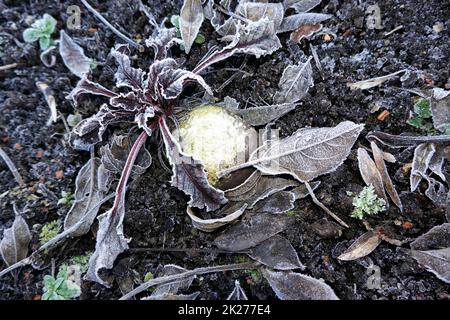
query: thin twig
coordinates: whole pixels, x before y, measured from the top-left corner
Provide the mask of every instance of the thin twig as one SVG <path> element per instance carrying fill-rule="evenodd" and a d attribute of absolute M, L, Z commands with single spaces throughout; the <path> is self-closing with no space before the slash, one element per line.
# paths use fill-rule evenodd
<path fill-rule="evenodd" d="M 145 49 L 143 46 L 137 43 L 136 42 L 125 35 L 112 25 L 97 11 L 85 0 L 80 0 L 87 9 L 109 28 L 119 37 L 123 40 L 125 41 L 132 46 L 136 48 L 142 53 Z"/>
<path fill-rule="evenodd" d="M 9 64 L 1 66 L 0 67 L 0 71 L 4 71 L 17 67 L 18 64 L 16 63 L 11 63 L 13 64 Z"/>
<path fill-rule="evenodd" d="M 347 228 L 349 228 L 349 226 L 335 214 L 330 210 L 323 204 L 317 199 L 312 188 L 311 187 L 308 182 L 304 182 L 305 185 L 314 203 L 324 210 L 326 212 L 338 222 L 338 223 Z"/>
<path fill-rule="evenodd" d="M 24 182 L 17 168 L 9 157 L 3 150 L 0 146 L 0 156 L 5 162 L 7 166 L 13 175 L 17 183 L 22 187 L 24 184 Z"/>
<path fill-rule="evenodd" d="M 170 253 L 174 252 L 193 253 L 214 253 L 235 254 L 243 254 L 247 253 L 247 251 L 243 251 L 233 252 L 225 250 L 214 249 L 204 248 L 203 249 L 197 248 L 164 248 L 143 247 L 139 248 L 131 248 L 128 250 L 132 253 L 138 253 L 157 252 Z"/>
<path fill-rule="evenodd" d="M 138 286 L 138 287 L 121 297 L 119 300 L 128 300 L 143 291 L 153 286 L 165 284 L 175 282 L 179 282 L 185 279 L 204 274 L 220 272 L 237 270 L 250 269 L 256 269 L 260 267 L 260 263 L 256 262 L 246 262 L 248 263 L 231 264 L 200 268 L 173 275 L 166 276 L 155 278 L 144 283 Z"/>
<path fill-rule="evenodd" d="M 402 25 L 399 26 L 390 31 L 385 33 L 384 37 L 386 37 L 394 33 L 399 30 L 403 29 L 404 26 Z"/>

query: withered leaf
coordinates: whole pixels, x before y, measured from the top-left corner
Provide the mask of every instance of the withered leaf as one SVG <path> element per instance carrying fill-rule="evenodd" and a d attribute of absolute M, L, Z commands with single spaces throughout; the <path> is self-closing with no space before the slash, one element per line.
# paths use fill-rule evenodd
<path fill-rule="evenodd" d="M 78 237 L 85 234 L 89 231 L 94 220 L 99 210 L 99 206 L 97 204 L 102 201 L 106 193 L 109 189 L 109 185 L 111 181 L 111 177 L 109 172 L 105 171 L 101 164 L 100 159 L 96 158 L 92 158 L 81 168 L 77 176 L 75 183 L 74 201 L 64 220 L 64 231 L 73 228 L 70 232 L 71 237 Z"/>
<path fill-rule="evenodd" d="M 450 192 L 443 184 L 432 177 L 430 176 L 424 176 L 424 177 L 428 182 L 428 186 L 424 194 L 438 206 L 442 206 L 444 208 L 448 208 L 450 204 Z"/>
<path fill-rule="evenodd" d="M 433 121 L 433 125 L 435 129 L 445 132 L 445 126 L 450 124 L 450 90 L 446 90 L 439 88 L 433 88 L 433 95 L 430 107 Z"/>
<path fill-rule="evenodd" d="M 427 269 L 429 271 L 436 275 L 439 279 L 447 283 L 450 283 L 450 223 L 446 223 L 434 227 L 424 234 L 419 237 L 410 244 L 412 250 L 408 252 L 416 259 L 419 264 L 424 265 Z"/>
<path fill-rule="evenodd" d="M 55 97 L 53 91 L 46 82 L 38 81 L 36 83 L 37 88 L 41 91 L 50 110 L 50 117 L 48 121 L 47 120 L 47 125 L 57 122 L 57 118 L 58 116 L 57 111 L 57 107 Z"/>
<path fill-rule="evenodd" d="M 450 223 L 445 223 L 434 227 L 424 234 L 420 236 L 410 243 L 411 248 L 415 250 L 425 250 L 446 248 L 450 248 Z"/>
<path fill-rule="evenodd" d="M 321 0 L 283 0 L 283 4 L 286 9 L 289 8 L 293 8 L 297 13 L 300 12 L 307 12 L 309 11 L 321 3 Z"/>
<path fill-rule="evenodd" d="M 236 26 L 236 31 L 233 35 L 228 35 L 222 38 L 225 41 L 230 41 L 230 43 L 222 49 L 214 52 L 204 57 L 200 63 L 194 68 L 193 72 L 198 74 L 209 66 L 213 64 L 228 58 L 233 55 L 240 53 L 251 54 L 258 58 L 265 55 L 271 54 L 280 48 L 281 48 L 281 43 L 275 32 L 274 23 L 266 18 L 264 18 L 255 22 L 250 22 L 244 25 L 239 21 Z"/>
<path fill-rule="evenodd" d="M 286 229 L 291 221 L 291 218 L 285 215 L 257 214 L 247 219 L 243 220 L 221 233 L 214 241 L 215 245 L 220 249 L 231 251 L 241 251 L 253 247 Z"/>
<path fill-rule="evenodd" d="M 271 287 L 279 299 L 284 300 L 339 300 L 331 287 L 324 282 L 306 275 L 289 271 L 285 271 L 275 272 L 268 269 L 263 269 L 263 275 L 268 281 Z"/>
<path fill-rule="evenodd" d="M 366 256 L 376 249 L 381 242 L 382 241 L 381 234 L 378 232 L 370 230 L 362 235 L 352 243 L 350 247 L 338 257 L 339 260 L 346 261 L 350 261 L 358 259 Z"/>
<path fill-rule="evenodd" d="M 432 172 L 438 176 L 444 181 L 446 181 L 446 178 L 442 170 L 445 159 L 449 159 L 450 157 L 450 148 L 449 146 L 445 147 L 444 145 L 439 144 L 435 144 L 435 151 L 430 160 L 429 164 L 429 168 Z"/>
<path fill-rule="evenodd" d="M 393 184 L 388 172 L 385 164 L 384 159 L 383 151 L 377 146 L 375 142 L 371 141 L 371 147 L 373 154 L 374 160 L 377 168 L 381 176 L 383 183 L 385 189 L 396 206 L 403 212 L 403 207 L 399 196 Z"/>
<path fill-rule="evenodd" d="M 450 248 L 443 248 L 445 249 L 429 250 L 425 251 L 411 250 L 410 254 L 416 259 L 418 263 L 426 267 L 428 271 L 433 273 L 437 278 L 447 283 L 450 283 Z"/>
<path fill-rule="evenodd" d="M 271 268 L 279 270 L 286 270 L 299 269 L 304 270 L 305 266 L 301 263 L 295 250 L 289 241 L 280 235 L 275 235 L 256 246 L 250 249 L 248 255 L 253 259 Z"/>
<path fill-rule="evenodd" d="M 258 21 L 263 18 L 266 18 L 274 23 L 275 31 L 279 28 L 282 22 L 284 15 L 284 8 L 282 3 L 273 3 L 251 2 L 240 2 L 236 8 L 235 13 L 254 22 Z"/>
<path fill-rule="evenodd" d="M 86 280 L 94 281 L 108 287 L 109 283 L 100 277 L 99 272 L 102 268 L 111 269 L 115 260 L 119 254 L 128 249 L 128 239 L 125 238 L 123 230 L 123 222 L 125 214 L 125 202 L 126 186 L 132 166 L 136 159 L 139 150 L 144 145 L 148 135 L 143 131 L 134 143 L 118 184 L 116 190 L 114 202 L 112 208 L 97 218 L 99 223 L 96 239 L 95 251 L 89 259 L 89 267 L 85 277 Z"/>
<path fill-rule="evenodd" d="M 247 208 L 247 204 L 242 205 L 241 203 L 236 203 L 238 204 L 234 204 L 225 211 L 221 209 L 222 213 L 221 215 L 226 214 L 226 215 L 220 218 L 206 219 L 202 219 L 196 216 L 191 207 L 187 207 L 187 212 L 192 221 L 193 226 L 198 229 L 205 232 L 212 232 L 223 226 L 224 226 L 234 221 L 240 217 L 244 213 L 246 208 Z"/>
<path fill-rule="evenodd" d="M 414 192 L 417 188 L 420 182 L 425 175 L 426 177 L 426 171 L 428 170 L 429 164 L 436 150 L 435 144 L 431 143 L 422 143 L 415 148 L 414 155 L 411 169 L 410 178 L 410 184 L 411 192 Z"/>
<path fill-rule="evenodd" d="M 297 65 L 291 65 L 287 66 L 284 70 L 281 78 L 278 85 L 279 85 L 280 91 L 275 92 L 274 99 L 275 103 L 294 103 L 302 99 L 307 92 L 309 88 L 313 86 L 314 84 L 312 76 L 312 70 L 310 62 L 311 61 L 311 57 L 304 63 L 300 63 Z"/>
<path fill-rule="evenodd" d="M 289 191 L 281 191 L 275 193 L 268 197 L 256 203 L 253 207 L 254 212 L 263 213 L 279 214 L 287 212 L 295 207 L 294 203 L 296 199 L 295 194 Z"/>
<path fill-rule="evenodd" d="M 31 234 L 28 226 L 25 220 L 20 215 L 16 213 L 14 221 L 11 227 L 4 230 L 2 239 L 0 242 L 0 253 L 3 259 L 7 266 L 12 265 L 26 258 L 28 251 L 28 247 L 31 240 Z"/>
<path fill-rule="evenodd" d="M 105 169 L 106 170 L 115 175 L 121 173 L 125 164 L 133 143 L 130 135 L 114 135 L 109 145 L 100 147 L 101 161 Z M 132 179 L 138 177 L 144 173 L 150 166 L 152 162 L 151 156 L 148 150 L 144 147 L 142 147 L 132 168 L 131 175 Z"/>
<path fill-rule="evenodd" d="M 243 183 L 231 189 L 225 190 L 225 197 L 231 201 L 244 201 L 251 198 L 257 191 L 257 187 L 258 183 L 262 176 L 259 171 L 254 171 Z"/>
<path fill-rule="evenodd" d="M 405 72 L 407 70 L 402 70 L 383 76 L 360 81 L 352 83 L 347 83 L 347 86 L 352 90 L 360 89 L 361 90 L 366 90 L 380 85 L 385 82 L 394 78 L 401 73 Z"/>
<path fill-rule="evenodd" d="M 306 24 L 301 26 L 290 34 L 290 40 L 291 40 L 296 43 L 300 43 L 302 39 L 307 38 L 305 39 L 310 39 L 312 35 L 313 35 L 322 29 L 322 24 L 318 23 L 319 24 Z"/>
<path fill-rule="evenodd" d="M 342 164 L 350 152 L 351 148 L 359 135 L 364 126 L 356 124 L 350 121 L 345 121 L 332 128 L 308 128 L 298 130 L 290 136 L 272 143 L 269 147 L 266 145 L 254 152 L 247 163 L 219 172 L 219 177 L 242 168 L 250 166 L 254 166 L 264 173 L 273 175 L 288 174 L 292 176 L 301 182 L 309 181 L 319 176 L 333 171 Z"/>
<path fill-rule="evenodd" d="M 238 280 L 235 280 L 235 286 L 233 290 L 227 298 L 226 300 L 248 300 L 247 296 L 241 286 Z"/>
<path fill-rule="evenodd" d="M 180 27 L 181 37 L 183 41 L 186 54 L 189 52 L 194 41 L 197 36 L 204 19 L 203 9 L 201 0 L 184 0 L 183 6 L 182 6 L 180 14 Z"/>
<path fill-rule="evenodd" d="M 264 106 L 260 106 L 243 109 L 234 109 L 227 107 L 227 110 L 242 117 L 245 122 L 250 125 L 255 126 L 259 126 L 264 125 L 281 117 L 288 113 L 296 108 L 296 105 L 293 103 L 283 103 L 281 104 L 270 105 Z"/>
<path fill-rule="evenodd" d="M 151 297 L 160 297 L 166 295 L 176 295 L 180 291 L 188 289 L 191 285 L 196 276 L 193 276 L 180 281 L 166 284 L 162 285 L 158 285 L 152 293 Z M 184 268 L 177 265 L 172 264 L 164 265 L 164 266 L 160 272 L 158 272 L 157 277 L 161 277 L 179 274 L 189 271 Z"/>
<path fill-rule="evenodd" d="M 298 186 L 298 182 L 292 180 L 279 177 L 267 176 L 263 175 L 259 181 L 257 185 L 255 194 L 246 200 L 249 204 L 249 209 L 251 209 L 260 201 L 267 198 L 272 195 L 280 191 L 282 191 L 288 188 Z"/>
<path fill-rule="evenodd" d="M 128 249 L 128 241 L 125 237 L 123 231 L 123 221 L 125 213 L 125 192 L 121 192 L 118 206 L 112 208 L 98 217 L 98 227 L 95 250 L 89 260 L 89 267 L 84 279 L 97 282 L 107 287 L 111 287 L 109 283 L 100 277 L 99 272 L 102 268 L 110 269 L 112 268 L 115 260 L 119 254 Z"/>
<path fill-rule="evenodd" d="M 201 209 L 206 207 L 207 211 L 212 211 L 216 210 L 223 204 L 227 202 L 223 191 L 216 189 L 209 184 L 203 164 L 195 160 L 190 156 L 183 152 L 179 144 L 171 134 L 164 120 L 160 121 L 161 132 L 166 149 L 166 153 L 172 166 L 173 173 L 171 181 L 172 186 L 176 187 L 190 196 L 189 206 L 196 207 Z"/>
<path fill-rule="evenodd" d="M 262 175 L 259 171 L 255 171 L 251 176 L 240 185 L 232 189 L 226 190 L 225 194 L 227 198 L 232 201 L 244 201 L 249 204 L 249 209 L 253 208 L 256 203 L 266 198 L 275 193 L 286 189 L 292 187 L 298 186 L 298 182 L 288 179 L 277 177 Z"/>
<path fill-rule="evenodd" d="M 60 33 L 59 52 L 62 58 L 64 63 L 69 70 L 74 74 L 80 78 L 84 77 L 90 72 L 91 59 L 85 56 L 84 51 L 79 45 L 75 43 L 71 37 L 66 34 L 64 30 L 61 30 Z"/>
<path fill-rule="evenodd" d="M 284 18 L 280 26 L 277 30 L 277 33 L 280 33 L 292 31 L 298 29 L 300 26 L 310 24 L 318 24 L 332 17 L 332 16 L 328 14 L 314 13 L 298 13 Z"/>
<path fill-rule="evenodd" d="M 375 193 L 385 201 L 387 206 L 387 197 L 384 188 L 382 177 L 374 161 L 370 157 L 367 151 L 363 148 L 358 148 L 358 164 L 360 173 L 364 181 L 368 186 L 372 185 L 374 187 Z"/>

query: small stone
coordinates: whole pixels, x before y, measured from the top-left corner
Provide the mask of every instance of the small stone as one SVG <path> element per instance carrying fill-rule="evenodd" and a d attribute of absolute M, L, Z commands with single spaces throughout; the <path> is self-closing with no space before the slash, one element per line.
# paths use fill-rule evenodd
<path fill-rule="evenodd" d="M 402 225 L 403 228 L 407 230 L 412 229 L 414 225 L 413 223 L 409 221 L 405 221 Z"/>
<path fill-rule="evenodd" d="M 443 31 L 444 29 L 444 24 L 441 22 L 437 22 L 434 26 L 433 24 L 433 28 L 434 32 L 439 33 Z"/>
<path fill-rule="evenodd" d="M 62 170 L 59 170 L 55 172 L 55 178 L 58 179 L 62 179 L 64 177 L 63 172 Z"/>

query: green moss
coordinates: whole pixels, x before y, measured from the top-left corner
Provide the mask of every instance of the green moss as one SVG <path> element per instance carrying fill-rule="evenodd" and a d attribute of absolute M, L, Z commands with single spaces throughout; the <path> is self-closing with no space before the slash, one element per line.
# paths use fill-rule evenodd
<path fill-rule="evenodd" d="M 380 212 L 385 210 L 385 201 L 379 198 L 375 193 L 373 186 L 366 187 L 357 195 L 351 192 L 347 192 L 348 195 L 353 197 L 353 203 L 354 209 L 351 214 L 351 217 L 362 220 L 366 215 L 374 215 Z"/>
<path fill-rule="evenodd" d="M 288 215 L 286 216 L 293 217 L 298 217 L 299 215 L 299 213 L 297 211 L 293 210 L 289 210 L 286 214 Z"/>
<path fill-rule="evenodd" d="M 59 207 L 60 206 L 71 207 L 74 199 L 73 199 L 74 197 L 72 193 L 70 192 L 62 191 L 61 196 L 57 203 Z"/>
<path fill-rule="evenodd" d="M 82 255 L 75 256 L 69 259 L 68 264 L 71 265 L 78 265 L 80 268 L 81 273 L 85 273 L 87 271 L 89 264 L 89 262 L 90 256 L 94 253 L 90 251 Z"/>
<path fill-rule="evenodd" d="M 41 245 L 45 244 L 47 242 L 56 236 L 59 232 L 62 226 L 62 224 L 60 220 L 54 220 L 43 225 L 43 226 L 39 235 L 39 240 Z"/>

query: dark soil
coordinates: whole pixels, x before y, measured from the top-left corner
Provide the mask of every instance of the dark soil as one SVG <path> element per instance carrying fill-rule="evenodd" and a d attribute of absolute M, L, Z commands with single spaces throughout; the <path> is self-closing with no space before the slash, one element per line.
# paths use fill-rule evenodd
<path fill-rule="evenodd" d="M 288 44 L 288 35 L 282 35 L 283 49 L 258 61 L 253 57 L 235 57 L 217 65 L 205 78 L 214 89 L 219 102 L 227 95 L 237 99 L 241 104 L 270 102 L 284 67 L 310 54 L 310 42 L 316 49 L 324 68 L 323 80 L 314 66 L 315 84 L 303 101 L 303 105 L 277 122 L 283 136 L 305 126 L 333 126 L 344 120 L 367 124 L 357 143 L 368 146 L 364 136 L 368 131 L 379 130 L 394 134 L 405 132 L 424 134 L 405 124 L 414 103 L 414 95 L 398 88 L 449 87 L 449 2 L 442 1 L 379 0 L 383 30 L 368 30 L 365 23 L 365 11 L 368 5 L 362 1 L 333 1 L 325 1 L 313 11 L 333 14 L 334 18 L 324 23 L 325 31 L 331 38 L 319 35 L 298 45 Z M 65 97 L 76 84 L 77 80 L 64 65 L 58 55 L 55 67 L 47 68 L 40 62 L 38 45 L 23 43 L 22 31 L 46 12 L 58 20 L 57 30 L 64 29 L 67 18 L 66 7 L 79 1 L 30 1 L 22 2 L 3 0 L 0 4 L 0 65 L 18 63 L 17 67 L 0 73 L 0 145 L 14 161 L 27 185 L 19 189 L 5 164 L 0 160 L 0 234 L 12 224 L 14 214 L 11 206 L 14 201 L 20 209 L 27 206 L 25 217 L 35 231 L 46 222 L 63 218 L 68 209 L 56 205 L 62 191 L 73 191 L 76 174 L 90 156 L 69 146 L 65 128 L 61 120 L 48 126 L 49 110 L 43 97 L 36 87 L 36 81 L 46 81 L 54 92 L 59 111 L 65 116 L 77 111 L 86 117 L 94 113 L 102 99 L 89 98 L 76 110 Z M 297 202 L 295 222 L 284 233 L 294 246 L 309 275 L 324 279 L 341 299 L 449 299 L 450 287 L 420 266 L 400 248 L 384 242 L 368 257 L 351 262 L 340 262 L 335 258 L 366 230 L 363 224 L 349 217 L 353 205 L 345 191 L 358 191 L 363 188 L 354 150 L 348 160 L 334 173 L 321 177 L 322 184 L 317 192 L 318 198 L 351 225 L 340 233 L 336 224 L 319 208 L 308 199 Z M 131 238 L 130 248 L 213 248 L 214 234 L 207 234 L 194 229 L 186 212 L 186 197 L 169 185 L 170 173 L 165 171 L 157 160 L 157 146 L 149 143 L 154 161 L 148 172 L 131 186 L 126 202 L 125 235 Z M 175 264 L 188 268 L 237 262 L 248 259 L 241 255 L 204 252 L 160 252 L 131 250 L 118 257 L 115 268 L 105 273 L 115 276 L 114 286 L 108 289 L 91 282 L 83 282 L 81 299 L 118 299 L 124 290 L 142 281 L 144 274 L 166 264 Z M 437 207 L 420 192 L 409 193 L 409 176 L 401 170 L 403 163 L 411 162 L 411 154 L 392 150 L 402 163 L 389 164 L 388 168 L 405 206 L 403 214 L 394 207 L 370 220 L 371 225 L 383 225 L 391 237 L 402 240 L 419 236 L 445 220 L 444 209 Z M 25 267 L 0 279 L 0 299 L 33 299 L 42 293 L 42 277 L 51 272 L 50 262 L 53 257 L 57 266 L 69 258 L 94 249 L 96 228 L 95 224 L 92 233 L 70 241 L 43 257 L 42 270 Z M 85 50 L 86 56 L 93 57 L 99 62 L 93 77 L 107 87 L 113 88 L 115 65 L 108 53 L 120 40 L 79 4 L 82 11 L 81 29 L 68 32 Z M 200 291 L 200 299 L 225 299 L 232 289 L 235 279 L 239 279 L 249 297 L 256 299 L 274 298 L 274 294 L 264 279 L 255 272 L 241 271 L 207 275 L 195 280 L 188 292 Z M 152 28 L 138 8 L 137 1 L 91 1 L 92 5 L 113 24 L 135 39 L 144 39 L 151 34 Z M 412 70 L 404 81 L 394 80 L 374 89 L 363 91 L 350 91 L 345 83 L 384 75 L 402 69 Z M 159 21 L 179 12 L 182 1 L 151 1 L 146 1 Z M 366 270 L 371 263 L 381 268 L 381 289 L 368 290 Z M 207 50 L 207 44 L 194 46 L 185 67 L 191 69 Z M 244 70 L 254 76 L 244 78 L 240 75 L 223 88 L 223 84 L 233 73 L 224 68 L 239 68 L 246 58 Z M 149 65 L 151 54 L 150 49 L 142 54 L 135 52 L 135 63 L 144 69 Z M 201 31 L 212 45 L 217 36 L 205 21 Z M 436 34 L 432 27 L 439 22 L 444 22 L 444 30 Z M 391 113 L 383 122 L 376 118 L 384 109 Z M 32 250 L 38 247 L 37 231 L 33 233 Z M 400 25 L 404 27 L 388 36 L 384 34 Z M 173 56 L 185 56 L 176 47 Z M 374 105 L 380 106 L 379 111 L 371 112 Z"/>

